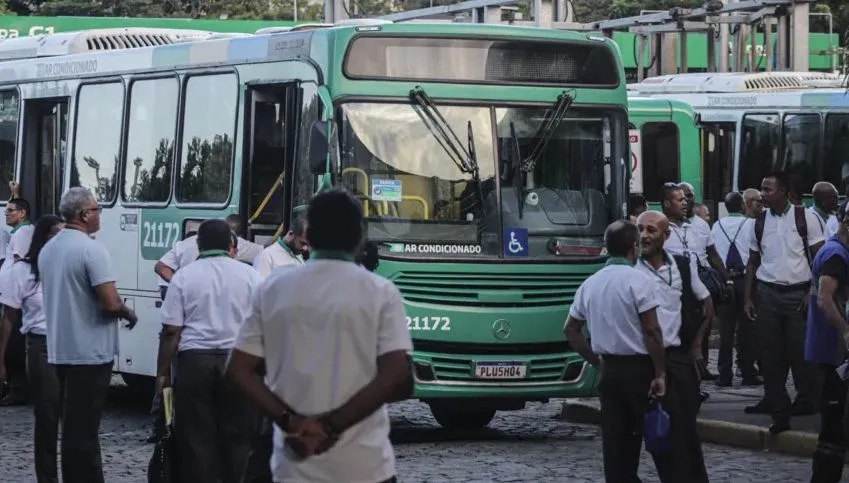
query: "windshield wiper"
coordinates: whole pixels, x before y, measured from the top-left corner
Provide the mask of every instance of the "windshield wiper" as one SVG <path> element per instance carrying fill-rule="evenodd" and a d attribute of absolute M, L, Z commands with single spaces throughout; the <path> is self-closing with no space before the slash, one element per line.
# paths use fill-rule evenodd
<path fill-rule="evenodd" d="M 507 150 L 512 151 L 513 169 L 514 167 L 513 180 L 513 184 L 515 189 L 518 202 L 518 211 L 519 219 L 523 219 L 523 210 L 524 196 L 525 180 L 523 174 L 520 150 L 518 139 L 516 135 L 515 126 L 513 120 L 509 124 L 511 145 Z"/>
<path fill-rule="evenodd" d="M 448 155 L 462 173 L 471 175 L 481 204 L 481 215 L 486 216 L 478 163 L 475 150 L 472 123 L 468 120 L 468 150 L 463 148 L 462 142 L 427 94 L 420 86 L 410 91 L 409 96 L 414 103 L 419 106 L 422 112 L 433 127 L 431 132 Z"/>
<path fill-rule="evenodd" d="M 557 128 L 574 101 L 574 98 L 564 92 L 558 96 L 557 100 L 553 108 L 547 111 L 539 129 L 535 135 L 538 140 L 528 156 L 521 163 L 523 172 L 527 173 L 533 170 L 537 161 L 555 132 Z"/>

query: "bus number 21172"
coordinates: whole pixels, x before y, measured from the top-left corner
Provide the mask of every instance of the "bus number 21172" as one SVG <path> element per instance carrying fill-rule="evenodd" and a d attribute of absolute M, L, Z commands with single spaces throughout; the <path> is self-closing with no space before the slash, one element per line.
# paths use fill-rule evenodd
<path fill-rule="evenodd" d="M 143 224 L 143 239 L 142 241 L 143 247 L 152 248 L 170 248 L 179 240 L 181 228 L 179 223 L 175 222 L 153 222 L 145 221 Z"/>
<path fill-rule="evenodd" d="M 407 316 L 406 319 L 408 329 L 414 331 L 437 331 L 435 330 L 447 331 L 451 331 L 451 321 L 449 317 L 411 317 Z"/>

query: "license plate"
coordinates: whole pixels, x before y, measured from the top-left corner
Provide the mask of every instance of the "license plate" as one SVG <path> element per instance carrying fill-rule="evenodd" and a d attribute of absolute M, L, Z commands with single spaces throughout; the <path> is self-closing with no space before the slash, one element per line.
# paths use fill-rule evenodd
<path fill-rule="evenodd" d="M 475 368 L 475 377 L 479 379 L 522 379 L 526 377 L 527 367 L 525 363 L 512 361 L 506 362 L 477 362 Z"/>

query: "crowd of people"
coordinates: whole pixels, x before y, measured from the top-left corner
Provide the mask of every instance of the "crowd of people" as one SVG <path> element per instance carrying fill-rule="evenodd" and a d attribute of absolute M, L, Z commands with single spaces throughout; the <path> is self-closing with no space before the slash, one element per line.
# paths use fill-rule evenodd
<path fill-rule="evenodd" d="M 661 481 L 708 481 L 695 427 L 699 404 L 708 396 L 698 388 L 703 380 L 710 380 L 720 387 L 732 387 L 736 374 L 742 386 L 764 386 L 763 398 L 744 412 L 768 414 L 773 419 L 769 431 L 776 435 L 790 429 L 792 417 L 821 413 L 821 430 L 813 464 L 812 482 L 840 482 L 846 453 L 846 403 L 849 375 L 846 365 L 849 339 L 846 304 L 849 294 L 849 202 L 838 207 L 838 190 L 831 184 L 823 181 L 812 186 L 813 205 L 806 209 L 793 189 L 793 181 L 784 172 L 765 176 L 760 188 L 728 193 L 723 201 L 728 214 L 710 225 L 710 208 L 695 202 L 692 186 L 686 183 L 665 183 L 659 195 L 661 211 L 650 211 L 641 196 L 631 196 L 628 221 L 616 221 L 607 228 L 605 242 L 610 259 L 607 266 L 592 276 L 580 287 L 563 331 L 581 355 L 602 370 L 599 394 L 602 410 L 606 481 L 636 481 L 646 413 L 660 403 L 670 418 L 670 451 L 653 455 Z M 715 316 L 719 323 L 718 375 L 706 369 L 708 339 Z M 790 372 L 797 396 L 792 402 L 787 391 L 787 376 Z M 584 326 L 589 325 L 589 341 L 584 336 Z M 735 347 L 737 372 L 733 371 Z"/>
<path fill-rule="evenodd" d="M 174 391 L 174 481 L 266 482 L 279 481 L 341 481 L 355 476 L 357 480 L 396 481 L 385 403 L 411 396 L 410 342 L 401 295 L 390 281 L 371 273 L 377 266 L 376 246 L 363 242 L 363 217 L 359 202 L 343 191 L 329 191 L 313 197 L 304 217 L 295 218 L 287 234 L 267 247 L 243 239 L 244 225 L 238 215 L 204 221 L 155 264 L 155 271 L 162 279 L 161 331 L 154 405 L 156 437 L 165 433 L 162 395 L 167 387 Z M 118 294 L 107 248 L 93 238 L 100 227 L 101 208 L 90 190 L 76 186 L 62 196 L 58 215 L 43 215 L 33 227 L 29 207 L 15 185 L 5 213 L 9 231 L 0 274 L 0 303 L 4 308 L 0 333 L 0 381 L 11 387 L 2 405 L 34 405 L 34 465 L 37 482 L 66 483 L 104 482 L 98 433 L 117 351 L 118 321 L 124 319 L 131 330 L 139 319 Z M 288 324 L 274 324 L 283 317 Z"/>
<path fill-rule="evenodd" d="M 587 279 L 577 291 L 564 327 L 564 335 L 579 354 L 600 370 L 604 470 L 607 482 L 636 481 L 647 412 L 661 409 L 669 416 L 668 449 L 651 453 L 662 482 L 707 482 L 709 478 L 696 429 L 704 379 L 720 386 L 764 386 L 763 399 L 745 412 L 770 414 L 775 435 L 790 429 L 791 417 L 821 413 L 822 427 L 813 464 L 813 482 L 840 482 L 846 453 L 845 410 L 849 376 L 849 324 L 845 307 L 849 296 L 849 203 L 838 206 L 838 189 L 826 182 L 813 186 L 813 206 L 807 209 L 790 195 L 790 182 L 782 172 L 765 177 L 760 188 L 725 196 L 726 215 L 711 224 L 709 208 L 696 202 L 692 185 L 667 182 L 660 191 L 661 210 L 649 210 L 641 197 L 631 197 L 630 220 L 617 220 L 605 230 L 606 266 Z M 295 216 L 287 233 L 267 247 L 246 240 L 244 223 L 238 215 L 204 221 L 160 259 L 154 269 L 161 279 L 161 330 L 158 354 L 153 440 L 165 433 L 161 394 L 170 387 L 175 395 L 176 480 L 258 483 L 276 481 L 395 481 L 396 473 L 385 404 L 410 397 L 413 387 L 410 358 L 412 347 L 400 294 L 391 281 L 371 273 L 377 266 L 377 246 L 364 242 L 364 217 L 359 202 L 342 190 L 315 195 L 304 216 Z M 131 330 L 139 319 L 118 294 L 107 248 L 93 238 L 100 227 L 100 207 L 90 190 L 72 187 L 61 198 L 58 215 L 44 215 L 32 226 L 29 206 L 14 183 L 5 214 L 9 230 L 0 271 L 0 380 L 11 388 L 0 404 L 34 404 L 35 473 L 39 482 L 59 482 L 57 450 L 61 450 L 61 473 L 66 483 L 103 482 L 98 432 L 117 350 L 118 320 L 126 320 Z M 721 327 L 717 375 L 707 371 L 708 342 L 715 318 Z M 798 394 L 792 402 L 785 386 L 790 372 Z"/>

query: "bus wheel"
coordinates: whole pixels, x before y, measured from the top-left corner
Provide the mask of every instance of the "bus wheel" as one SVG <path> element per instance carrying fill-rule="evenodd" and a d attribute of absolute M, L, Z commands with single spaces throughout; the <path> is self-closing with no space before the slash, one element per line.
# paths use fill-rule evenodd
<path fill-rule="evenodd" d="M 432 415 L 441 426 L 447 429 L 480 429 L 486 427 L 491 421 L 496 413 L 496 409 L 480 409 L 458 408 L 451 408 L 443 405 L 431 404 L 430 407 Z"/>

